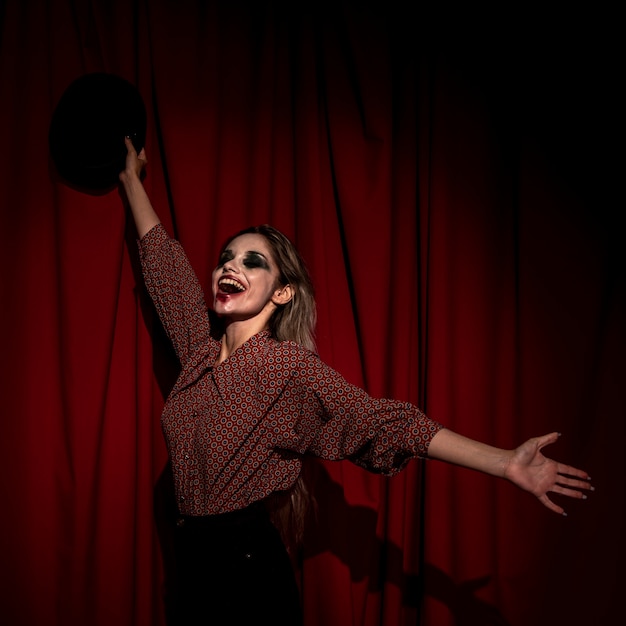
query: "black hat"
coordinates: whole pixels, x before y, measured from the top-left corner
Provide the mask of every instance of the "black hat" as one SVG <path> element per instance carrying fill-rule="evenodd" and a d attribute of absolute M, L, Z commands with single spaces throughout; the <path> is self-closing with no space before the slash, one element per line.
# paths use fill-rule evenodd
<path fill-rule="evenodd" d="M 77 79 L 69 85 L 58 102 L 52 117 L 49 132 L 50 153 L 60 177 L 69 185 L 87 193 L 103 193 L 111 190 L 117 185 L 119 173 L 124 169 L 126 153 L 124 136 L 130 137 L 138 153 L 145 144 L 146 128 L 146 110 L 140 94 L 132 84 L 114 74 L 100 73 L 90 73 Z"/>

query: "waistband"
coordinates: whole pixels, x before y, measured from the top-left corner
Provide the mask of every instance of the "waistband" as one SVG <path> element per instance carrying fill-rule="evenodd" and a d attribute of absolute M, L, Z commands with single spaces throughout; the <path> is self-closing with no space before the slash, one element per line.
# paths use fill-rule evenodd
<path fill-rule="evenodd" d="M 241 527 L 256 524 L 269 519 L 269 514 L 265 506 L 262 502 L 255 502 L 245 508 L 219 514 L 200 516 L 178 515 L 176 519 L 176 526 L 179 528 L 205 528 L 216 529 L 230 527 Z"/>

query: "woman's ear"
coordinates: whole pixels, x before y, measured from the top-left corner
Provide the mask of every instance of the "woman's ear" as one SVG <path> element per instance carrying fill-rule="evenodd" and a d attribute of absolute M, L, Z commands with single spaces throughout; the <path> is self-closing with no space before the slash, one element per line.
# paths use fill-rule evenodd
<path fill-rule="evenodd" d="M 271 299 L 273 303 L 278 306 L 282 306 L 288 303 L 293 298 L 294 292 L 290 284 L 282 286 L 275 291 Z"/>

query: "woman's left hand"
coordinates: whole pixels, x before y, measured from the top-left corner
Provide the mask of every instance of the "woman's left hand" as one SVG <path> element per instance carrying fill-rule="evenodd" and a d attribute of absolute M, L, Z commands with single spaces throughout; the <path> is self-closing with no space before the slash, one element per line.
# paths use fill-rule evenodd
<path fill-rule="evenodd" d="M 551 492 L 578 499 L 587 499 L 585 491 L 593 491 L 588 474 L 581 470 L 555 461 L 544 456 L 542 451 L 544 447 L 557 441 L 560 434 L 555 432 L 538 437 L 531 438 L 514 450 L 504 472 L 504 477 L 519 487 L 535 495 L 543 505 L 560 515 L 566 515 L 563 508 L 552 501 L 547 494 Z"/>

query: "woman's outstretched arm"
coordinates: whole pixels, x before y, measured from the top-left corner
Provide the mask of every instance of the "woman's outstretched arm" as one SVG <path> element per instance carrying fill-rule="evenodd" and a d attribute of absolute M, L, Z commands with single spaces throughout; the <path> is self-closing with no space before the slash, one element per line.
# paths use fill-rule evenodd
<path fill-rule="evenodd" d="M 548 493 L 555 493 L 579 499 L 586 499 L 585 491 L 593 491 L 588 474 L 581 470 L 558 462 L 544 456 L 542 450 L 545 446 L 556 442 L 559 436 L 556 432 L 529 439 L 514 450 L 501 449 L 464 437 L 444 428 L 436 434 L 430 443 L 428 451 L 428 457 L 472 469 L 494 476 L 505 478 L 522 489 L 536 496 L 542 504 L 556 513 L 565 515 L 564 509 L 549 498 Z"/>

